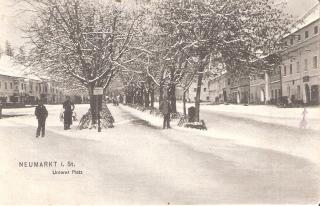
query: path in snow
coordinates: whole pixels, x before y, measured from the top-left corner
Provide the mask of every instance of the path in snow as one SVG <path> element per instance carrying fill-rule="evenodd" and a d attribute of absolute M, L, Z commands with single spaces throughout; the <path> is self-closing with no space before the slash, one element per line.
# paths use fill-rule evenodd
<path fill-rule="evenodd" d="M 0 120 L 0 204 L 6 203 L 71 204 L 125 203 L 156 204 L 170 204 L 241 203 L 315 203 L 319 200 L 319 170 L 317 166 L 308 160 L 294 156 L 270 150 L 240 145 L 231 140 L 212 138 L 185 130 L 162 130 L 157 126 L 139 118 L 123 108 L 109 106 L 116 120 L 115 128 L 106 130 L 101 133 L 94 131 L 63 131 L 55 117 L 49 120 L 47 138 L 39 139 L 34 139 L 35 123 L 33 115 Z M 53 175 L 50 168 L 18 168 L 18 161 L 41 161 L 73 161 L 76 165 L 75 169 L 83 171 L 83 175 Z M 48 107 L 51 116 L 58 116 L 59 110 L 55 107 Z"/>

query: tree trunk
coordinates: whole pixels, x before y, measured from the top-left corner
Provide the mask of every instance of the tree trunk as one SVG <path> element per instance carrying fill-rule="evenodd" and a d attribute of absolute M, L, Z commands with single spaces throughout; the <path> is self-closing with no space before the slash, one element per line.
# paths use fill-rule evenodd
<path fill-rule="evenodd" d="M 159 88 L 159 93 L 160 91 L 159 98 L 159 108 L 160 106 L 160 105 L 163 100 L 164 91 L 164 87 L 162 83 Z"/>
<path fill-rule="evenodd" d="M 173 84 L 170 86 L 169 99 L 170 97 L 171 108 L 173 113 L 176 113 L 177 109 L 176 108 L 176 101 L 175 88 L 176 88 L 175 84 Z"/>
<path fill-rule="evenodd" d="M 150 97 L 149 92 L 149 90 L 146 90 L 145 94 L 144 98 L 145 96 L 145 107 L 147 107 L 147 109 L 150 105 L 149 95 Z"/>
<path fill-rule="evenodd" d="M 154 93 L 154 88 L 152 88 L 151 91 L 150 96 L 151 94 L 151 106 L 153 109 L 154 105 L 155 98 Z"/>
<path fill-rule="evenodd" d="M 184 91 L 183 94 L 183 113 L 186 117 L 186 92 L 188 91 Z"/>
<path fill-rule="evenodd" d="M 90 85 L 88 89 L 89 90 L 90 104 L 90 108 L 92 116 L 92 123 L 95 124 L 97 119 L 96 118 L 96 110 L 97 112 L 96 104 L 96 100 L 94 95 L 93 94 L 94 85 Z"/>
<path fill-rule="evenodd" d="M 198 122 L 200 121 L 200 99 L 201 91 L 202 81 L 203 77 L 204 65 L 201 65 L 200 69 L 199 67 L 199 74 L 198 78 L 196 94 L 195 103 L 195 121 Z"/>

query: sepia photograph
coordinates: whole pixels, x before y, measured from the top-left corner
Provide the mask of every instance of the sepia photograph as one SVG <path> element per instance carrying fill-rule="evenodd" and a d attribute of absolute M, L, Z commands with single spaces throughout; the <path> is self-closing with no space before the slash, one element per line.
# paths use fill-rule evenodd
<path fill-rule="evenodd" d="M 0 205 L 218 205 L 320 205 L 320 0 L 0 0 Z"/>

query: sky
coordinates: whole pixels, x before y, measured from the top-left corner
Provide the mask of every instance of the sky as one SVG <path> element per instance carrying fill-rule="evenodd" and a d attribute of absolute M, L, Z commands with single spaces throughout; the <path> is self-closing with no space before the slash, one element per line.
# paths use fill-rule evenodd
<path fill-rule="evenodd" d="M 7 40 L 11 42 L 11 44 L 17 47 L 23 44 L 24 41 L 19 30 L 22 26 L 21 22 L 23 22 L 23 16 L 16 15 L 16 8 L 13 7 L 15 0 L 0 0 L 0 46 L 4 49 L 4 42 Z M 286 9 L 288 13 L 293 15 L 296 17 L 300 17 L 306 13 L 310 9 L 317 4 L 318 0 L 274 0 L 277 1 L 283 1 L 287 2 L 287 7 Z"/>

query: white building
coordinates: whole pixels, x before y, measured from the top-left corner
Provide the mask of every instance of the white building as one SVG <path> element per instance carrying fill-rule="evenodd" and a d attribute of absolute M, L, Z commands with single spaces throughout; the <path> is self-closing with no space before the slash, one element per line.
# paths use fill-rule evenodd
<path fill-rule="evenodd" d="M 201 88 L 200 99 L 202 101 L 208 101 L 210 100 L 209 95 L 209 87 L 208 80 L 203 80 Z M 195 100 L 197 88 L 197 81 L 194 81 L 189 88 L 188 95 L 188 97 L 189 101 L 194 102 Z"/>
<path fill-rule="evenodd" d="M 312 8 L 301 20 L 303 21 L 297 25 L 295 30 L 293 30 L 292 34 L 286 37 L 285 41 L 288 47 L 283 55 L 283 60 L 281 68 L 282 84 L 282 92 L 283 96 L 287 96 L 289 98 L 289 102 L 299 100 L 306 104 L 319 104 L 320 102 L 319 90 L 320 82 L 320 70 L 319 66 L 320 46 L 320 17 L 320 9 L 319 4 Z"/>

